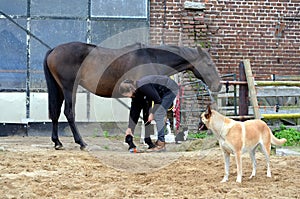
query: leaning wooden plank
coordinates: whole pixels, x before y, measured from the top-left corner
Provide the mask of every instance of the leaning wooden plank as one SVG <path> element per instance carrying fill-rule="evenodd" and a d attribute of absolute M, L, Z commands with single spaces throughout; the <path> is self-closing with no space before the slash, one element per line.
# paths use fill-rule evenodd
<path fill-rule="evenodd" d="M 255 91 L 254 77 L 253 77 L 249 59 L 246 59 L 242 62 L 244 62 L 245 72 L 248 84 L 249 91 L 250 95 L 251 102 L 253 106 L 254 116 L 256 119 L 260 119 L 261 117 L 259 110 L 259 106 L 258 106 L 256 90 Z"/>

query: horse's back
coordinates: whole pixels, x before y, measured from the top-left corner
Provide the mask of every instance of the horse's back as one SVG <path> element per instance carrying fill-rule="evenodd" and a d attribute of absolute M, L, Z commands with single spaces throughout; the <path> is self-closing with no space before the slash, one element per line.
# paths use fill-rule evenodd
<path fill-rule="evenodd" d="M 58 83 L 62 86 L 62 83 L 60 79 L 62 77 L 67 80 L 70 81 L 74 81 L 82 63 L 84 60 L 88 55 L 96 46 L 94 45 L 78 42 L 72 42 L 68 43 L 62 44 L 52 49 L 52 50 L 48 55 L 47 53 L 45 60 L 47 63 L 49 69 L 54 77 Z"/>
<path fill-rule="evenodd" d="M 57 54 L 56 57 L 60 56 L 58 57 L 68 59 L 70 58 L 65 56 L 68 56 L 66 55 L 73 56 L 75 57 L 73 58 L 81 58 L 81 59 L 87 56 L 90 51 L 96 47 L 95 45 L 91 44 L 84 43 L 80 42 L 69 42 L 71 43 L 66 43 L 59 45 L 52 50 L 52 53 Z"/>

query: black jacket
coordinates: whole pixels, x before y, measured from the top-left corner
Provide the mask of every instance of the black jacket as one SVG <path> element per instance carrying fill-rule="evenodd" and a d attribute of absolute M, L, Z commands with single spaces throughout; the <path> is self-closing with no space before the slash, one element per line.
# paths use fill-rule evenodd
<path fill-rule="evenodd" d="M 128 127 L 134 130 L 135 126 L 137 122 L 141 111 L 145 106 L 146 103 L 149 107 L 148 113 L 149 112 L 150 112 L 154 113 L 155 111 L 161 103 L 163 97 L 169 94 L 172 92 L 176 95 L 177 92 L 179 88 L 176 82 L 168 77 L 169 76 L 154 75 L 150 75 L 144 77 L 137 81 L 136 82 L 136 88 L 137 88 L 133 98 L 132 99 L 130 113 L 129 123 Z M 154 103 L 154 107 L 150 109 L 152 100 Z"/>

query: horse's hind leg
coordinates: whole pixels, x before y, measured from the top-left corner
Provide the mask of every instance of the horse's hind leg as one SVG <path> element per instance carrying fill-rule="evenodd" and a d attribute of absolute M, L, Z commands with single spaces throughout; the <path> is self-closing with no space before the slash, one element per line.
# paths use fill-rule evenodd
<path fill-rule="evenodd" d="M 64 92 L 65 100 L 65 106 L 64 113 L 67 119 L 73 135 L 75 142 L 76 143 L 80 145 L 80 149 L 84 150 L 87 145 L 83 140 L 79 132 L 75 123 L 75 110 L 74 112 L 75 104 L 75 96 L 73 99 L 72 94 L 72 92 L 70 91 L 65 90 Z M 74 100 L 74 105 L 73 103 Z"/>
<path fill-rule="evenodd" d="M 56 100 L 52 102 L 48 102 L 51 104 L 49 104 L 51 112 L 52 128 L 52 134 L 51 138 L 55 145 L 55 149 L 59 150 L 64 148 L 58 137 L 58 120 L 61 112 L 61 108 L 63 101 L 63 97 L 61 92 L 61 95 L 56 96 Z"/>
<path fill-rule="evenodd" d="M 58 137 L 58 119 L 53 120 L 52 118 L 52 126 L 53 124 L 52 131 L 52 136 L 51 138 L 52 140 L 55 144 L 55 149 L 59 150 L 64 148 L 63 147 L 63 146 Z"/>

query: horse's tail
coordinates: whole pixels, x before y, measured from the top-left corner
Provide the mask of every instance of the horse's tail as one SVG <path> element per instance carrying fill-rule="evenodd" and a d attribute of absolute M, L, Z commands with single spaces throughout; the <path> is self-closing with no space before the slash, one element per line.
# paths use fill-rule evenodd
<path fill-rule="evenodd" d="M 60 114 L 62 102 L 63 102 L 63 96 L 62 91 L 60 87 L 54 78 L 48 66 L 47 59 L 49 55 L 53 50 L 53 48 L 46 53 L 44 60 L 44 72 L 47 85 L 48 93 L 48 102 L 49 118 L 53 120 L 58 118 Z"/>

